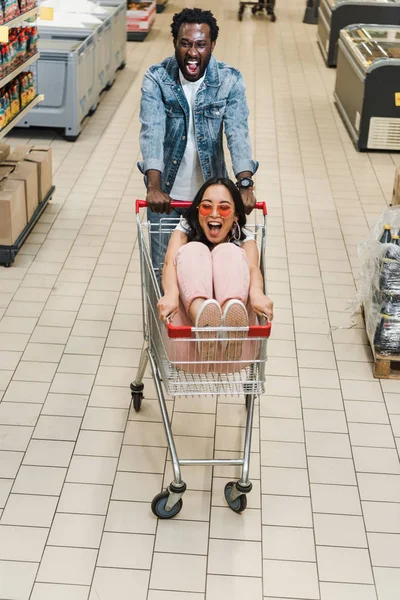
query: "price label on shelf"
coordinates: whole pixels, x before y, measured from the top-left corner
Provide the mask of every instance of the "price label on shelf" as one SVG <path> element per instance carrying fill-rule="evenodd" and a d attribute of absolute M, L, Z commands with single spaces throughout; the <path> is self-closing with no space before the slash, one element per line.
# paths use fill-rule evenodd
<path fill-rule="evenodd" d="M 395 92 L 395 106 L 399 107 L 400 105 L 400 92 Z"/>
<path fill-rule="evenodd" d="M 51 7 L 40 7 L 40 9 L 39 16 L 41 20 L 46 20 L 50 21 L 54 20 L 54 9 Z"/>
<path fill-rule="evenodd" d="M 0 43 L 8 43 L 9 41 L 9 28 L 6 26 L 0 26 Z"/>

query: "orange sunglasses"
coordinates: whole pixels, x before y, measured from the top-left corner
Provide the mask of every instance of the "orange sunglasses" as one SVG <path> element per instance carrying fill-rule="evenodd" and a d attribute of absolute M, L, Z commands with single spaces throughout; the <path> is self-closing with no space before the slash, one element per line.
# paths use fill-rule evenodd
<path fill-rule="evenodd" d="M 217 211 L 220 217 L 224 219 L 228 218 L 232 214 L 233 210 L 232 206 L 228 204 L 221 204 L 217 206 Z M 213 205 L 211 204 L 201 203 L 198 207 L 199 214 L 204 217 L 210 216 L 213 211 Z"/>

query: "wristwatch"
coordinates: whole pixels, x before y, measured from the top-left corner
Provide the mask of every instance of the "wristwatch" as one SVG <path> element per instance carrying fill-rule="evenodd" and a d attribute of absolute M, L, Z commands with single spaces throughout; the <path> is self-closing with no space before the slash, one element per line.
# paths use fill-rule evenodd
<path fill-rule="evenodd" d="M 254 186 L 254 181 L 249 177 L 245 177 L 240 180 L 236 182 L 236 186 L 240 189 L 246 189 L 250 188 Z"/>

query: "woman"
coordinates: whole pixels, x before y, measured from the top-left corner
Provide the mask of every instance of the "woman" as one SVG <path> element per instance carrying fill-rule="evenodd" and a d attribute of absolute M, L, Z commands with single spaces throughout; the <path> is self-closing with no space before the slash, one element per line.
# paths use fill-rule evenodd
<path fill-rule="evenodd" d="M 221 326 L 238 328 L 256 324 L 256 315 L 266 315 L 273 320 L 273 303 L 263 290 L 263 278 L 258 265 L 259 259 L 258 250 L 253 234 L 245 229 L 246 219 L 244 207 L 239 190 L 231 180 L 224 178 L 214 178 L 203 184 L 185 215 L 171 236 L 166 254 L 162 277 L 163 296 L 158 303 L 159 318 L 163 321 L 170 317 L 176 325 L 193 325 L 200 328 L 217 328 Z M 228 334 L 229 339 L 225 346 L 223 360 L 240 360 L 243 343 L 238 334 Z M 215 361 L 216 342 L 201 343 L 201 360 Z M 207 339 L 207 333 L 201 336 Z M 208 337 L 215 337 L 215 332 Z"/>

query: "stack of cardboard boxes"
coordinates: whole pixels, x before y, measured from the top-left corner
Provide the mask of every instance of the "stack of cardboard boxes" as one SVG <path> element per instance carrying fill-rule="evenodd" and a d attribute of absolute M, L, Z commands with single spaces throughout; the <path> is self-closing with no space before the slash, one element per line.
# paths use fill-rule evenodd
<path fill-rule="evenodd" d="M 52 186 L 52 156 L 50 148 L 35 146 L 21 146 L 11 152 L 10 147 L 5 144 L 0 144 L 0 245 L 7 246 L 13 245 L 26 226 L 31 220 L 39 204 L 44 201 Z"/>

